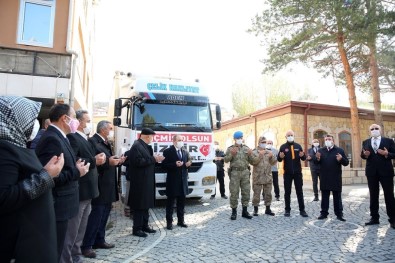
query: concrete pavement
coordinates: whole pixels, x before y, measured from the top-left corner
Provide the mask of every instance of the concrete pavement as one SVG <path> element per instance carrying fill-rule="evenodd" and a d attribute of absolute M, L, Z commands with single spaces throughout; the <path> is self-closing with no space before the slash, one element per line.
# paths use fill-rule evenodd
<path fill-rule="evenodd" d="M 263 215 L 264 205 L 261 203 L 259 216 L 249 220 L 241 217 L 241 207 L 239 207 L 237 220 L 233 221 L 229 219 L 231 211 L 228 200 L 222 199 L 217 195 L 216 199 L 187 200 L 185 221 L 190 226 L 186 229 L 175 226 L 171 232 L 166 229 L 165 210 L 164 202 L 159 202 L 158 206 L 150 211 L 152 226 L 159 231 L 155 234 L 150 234 L 146 239 L 132 236 L 132 223 L 130 219 L 125 217 L 121 205 L 117 203 L 111 214 L 109 229 L 107 233 L 107 242 L 116 244 L 115 249 L 105 250 L 97 250 L 97 259 L 86 259 L 87 262 L 271 262 L 395 262 L 395 229 L 390 228 L 385 211 L 383 195 L 380 196 L 380 225 L 365 227 L 364 222 L 369 220 L 369 197 L 367 185 L 344 186 L 343 193 L 344 217 L 348 220 L 344 223 L 336 219 L 331 202 L 328 220 L 317 220 L 320 210 L 320 202 L 313 202 L 313 195 L 310 181 L 306 181 L 304 187 L 306 212 L 310 215 L 306 219 L 299 215 L 296 195 L 293 188 L 291 199 L 291 217 L 284 217 L 283 189 L 281 187 L 281 200 L 272 202 L 272 210 L 276 213 L 275 217 Z M 248 211 L 253 211 L 251 205 Z"/>

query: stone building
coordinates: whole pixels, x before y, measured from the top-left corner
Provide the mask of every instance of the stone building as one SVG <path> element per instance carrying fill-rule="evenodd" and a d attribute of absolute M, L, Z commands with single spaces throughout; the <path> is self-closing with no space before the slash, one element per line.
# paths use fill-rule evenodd
<path fill-rule="evenodd" d="M 252 148 L 256 146 L 258 137 L 262 135 L 269 139 L 273 140 L 274 146 L 278 149 L 280 145 L 285 142 L 285 132 L 291 129 L 295 132 L 295 141 L 302 145 L 304 151 L 311 146 L 311 141 L 315 138 L 319 138 L 321 147 L 324 143 L 324 135 L 329 134 L 334 135 L 335 144 L 343 148 L 351 161 L 351 165 L 344 168 L 343 175 L 343 184 L 365 183 L 364 168 L 359 167 L 354 167 L 351 159 L 352 153 L 352 138 L 350 113 L 350 109 L 346 107 L 305 102 L 290 101 L 285 103 L 262 109 L 245 116 L 226 121 L 222 125 L 220 130 L 215 131 L 215 140 L 219 141 L 220 145 L 226 148 L 233 143 L 233 133 L 238 130 L 243 131 L 245 144 Z M 368 128 L 374 121 L 374 117 L 373 110 L 359 109 L 361 140 L 368 138 L 369 134 Z M 395 111 L 383 111 L 384 131 L 384 136 L 395 139 Z M 305 174 L 304 179 L 310 179 L 310 172 L 306 161 L 302 172 Z M 281 165 L 279 165 L 280 175 L 282 174 Z"/>

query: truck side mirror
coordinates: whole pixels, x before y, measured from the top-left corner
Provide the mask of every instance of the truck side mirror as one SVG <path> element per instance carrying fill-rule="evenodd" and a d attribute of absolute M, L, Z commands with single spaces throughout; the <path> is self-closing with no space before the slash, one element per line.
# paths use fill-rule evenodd
<path fill-rule="evenodd" d="M 114 106 L 114 116 L 119 116 L 121 115 L 122 107 L 122 99 L 115 99 Z"/>
<path fill-rule="evenodd" d="M 121 124 L 121 118 L 116 117 L 114 118 L 113 119 L 113 125 L 116 126 L 120 126 Z"/>
<path fill-rule="evenodd" d="M 216 105 L 216 109 L 215 107 L 216 111 L 216 120 L 220 122 L 221 120 L 221 109 L 219 105 Z"/>

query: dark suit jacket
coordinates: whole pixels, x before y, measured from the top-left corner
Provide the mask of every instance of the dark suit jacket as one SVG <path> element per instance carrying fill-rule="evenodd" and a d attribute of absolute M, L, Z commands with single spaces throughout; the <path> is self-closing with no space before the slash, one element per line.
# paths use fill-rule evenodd
<path fill-rule="evenodd" d="M 110 144 L 106 145 L 104 141 L 98 134 L 94 134 L 90 139 L 89 137 L 89 142 L 94 146 L 95 150 L 95 154 L 101 153 L 105 153 L 106 157 L 106 161 L 103 165 L 97 166 L 98 175 L 98 179 L 99 197 L 92 199 L 92 204 L 97 205 L 111 204 L 113 202 L 119 200 L 118 191 L 116 171 L 116 166 L 109 166 L 109 158 L 113 155 Z"/>
<path fill-rule="evenodd" d="M 71 133 L 67 135 L 71 145 L 77 158 L 84 160 L 85 164 L 90 162 L 89 172 L 84 176 L 79 178 L 79 201 L 89 200 L 98 197 L 99 193 L 98 186 L 98 174 L 97 172 L 95 155 L 96 155 L 94 146 L 90 143 L 78 133 Z"/>
<path fill-rule="evenodd" d="M 391 159 L 395 159 L 395 144 L 393 140 L 389 138 L 381 137 L 381 141 L 378 149 L 384 149 L 385 147 L 388 151 L 388 155 L 386 159 L 382 154 L 375 153 L 372 147 L 371 138 L 363 141 L 362 145 L 361 158 L 366 159 L 366 165 L 365 172 L 366 176 L 375 176 L 384 177 L 389 176 L 394 177 L 394 170 Z M 363 153 L 363 150 L 370 150 L 370 155 L 366 158 Z"/>
<path fill-rule="evenodd" d="M 320 170 L 320 166 L 319 164 L 314 162 L 314 158 L 316 153 L 314 150 L 314 146 L 308 149 L 308 154 L 311 158 L 311 160 L 309 160 L 309 164 L 310 168 L 311 171 L 315 171 L 319 172 Z M 321 148 L 317 147 L 317 151 Z"/>
<path fill-rule="evenodd" d="M 174 145 L 164 150 L 163 155 L 165 158 L 162 162 L 162 166 L 167 169 L 166 186 L 166 195 L 171 197 L 182 196 L 186 196 L 188 193 L 188 169 L 185 164 L 187 162 L 191 159 L 189 153 L 182 148 L 182 160 L 180 160 L 184 162 L 183 166 L 177 167 L 176 163 L 179 159 L 176 148 L 175 149 Z"/>
<path fill-rule="evenodd" d="M 52 126 L 49 126 L 46 131 L 42 136 L 35 150 L 38 158 L 43 166 L 55 155 L 58 156 L 62 153 L 64 154 L 64 165 L 58 177 L 54 178 L 55 183 L 55 187 L 53 190 L 55 212 L 57 221 L 62 221 L 67 220 L 73 217 L 78 213 L 79 207 L 79 198 L 78 181 L 80 177 L 80 173 L 76 167 L 76 157 L 67 139 L 63 136 L 59 130 Z"/>

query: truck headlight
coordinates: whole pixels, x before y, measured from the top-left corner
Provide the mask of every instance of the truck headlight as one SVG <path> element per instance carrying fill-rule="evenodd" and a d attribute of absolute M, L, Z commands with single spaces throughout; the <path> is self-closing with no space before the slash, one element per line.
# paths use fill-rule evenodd
<path fill-rule="evenodd" d="M 207 176 L 203 178 L 202 179 L 202 184 L 203 186 L 208 185 L 216 184 L 215 183 L 215 176 Z"/>

